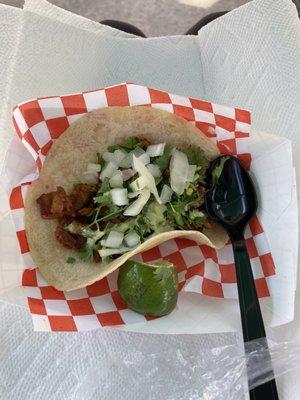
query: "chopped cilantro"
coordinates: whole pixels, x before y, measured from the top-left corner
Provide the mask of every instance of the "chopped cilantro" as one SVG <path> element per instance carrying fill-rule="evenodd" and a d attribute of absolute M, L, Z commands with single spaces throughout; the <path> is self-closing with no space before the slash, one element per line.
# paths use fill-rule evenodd
<path fill-rule="evenodd" d="M 90 261 L 92 259 L 93 255 L 93 251 L 95 247 L 94 242 L 93 244 L 89 244 L 87 241 L 81 248 L 80 252 L 80 256 L 82 260 L 86 261 Z"/>
<path fill-rule="evenodd" d="M 149 226 L 146 222 L 142 213 L 136 217 L 135 231 L 139 234 L 140 238 L 141 236 L 141 241 L 145 240 L 149 235 L 151 232 L 151 230 Z"/>
<path fill-rule="evenodd" d="M 206 172 L 209 165 L 209 161 L 202 149 L 198 148 L 197 148 L 188 147 L 183 150 L 186 155 L 187 155 L 188 159 L 190 165 L 197 165 L 196 172 L 194 177 L 194 181 L 198 184 L 199 183 L 204 183 L 205 181 Z"/>
<path fill-rule="evenodd" d="M 166 216 L 165 216 L 167 209 L 165 205 L 157 203 L 156 201 L 151 202 L 149 205 L 143 213 L 143 216 L 144 220 L 154 233 L 156 234 L 172 230 L 172 227 L 170 223 L 166 220 Z"/>
<path fill-rule="evenodd" d="M 73 257 L 68 257 L 66 261 L 68 264 L 74 264 L 76 261 L 77 260 Z"/>
<path fill-rule="evenodd" d="M 185 213 L 187 205 L 188 204 L 179 200 L 175 202 L 173 202 L 168 204 L 167 207 L 168 212 L 167 213 L 168 219 L 174 223 L 175 227 L 182 229 L 184 226 L 184 220 L 183 216 Z"/>
<path fill-rule="evenodd" d="M 106 220 L 110 219 L 110 215 L 113 214 L 119 215 L 120 213 L 123 209 L 121 209 L 112 202 L 111 196 L 109 191 L 108 191 L 93 198 L 95 205 L 96 203 L 100 212 L 101 207 L 106 207 L 108 211 L 107 211 L 105 216 L 100 219 L 101 220 Z M 101 188 L 99 192 L 97 193 L 100 193 L 102 188 Z M 96 214 L 99 215 L 99 212 Z"/>
<path fill-rule="evenodd" d="M 105 160 L 103 158 L 100 153 L 97 153 L 97 156 L 98 164 L 100 164 L 101 168 L 103 168 L 105 164 Z"/>
<path fill-rule="evenodd" d="M 112 203 L 111 196 L 109 192 L 106 192 L 106 193 L 98 195 L 93 198 L 95 204 L 102 206 L 110 207 L 110 206 Z"/>
<path fill-rule="evenodd" d="M 182 151 L 186 154 L 190 165 L 195 165 L 199 167 L 202 167 L 207 168 L 209 163 L 209 161 L 205 155 L 204 151 L 202 149 L 198 148 L 187 147 Z"/>
<path fill-rule="evenodd" d="M 130 217 L 132 218 L 129 218 L 125 221 L 113 227 L 117 231 L 125 234 L 126 232 L 134 229 L 136 222 L 136 218 L 134 217 Z"/>
<path fill-rule="evenodd" d="M 116 145 L 111 145 L 113 146 L 108 146 L 107 151 L 111 153 L 112 153 L 116 150 L 118 150 L 122 148 L 122 146 Z"/>
<path fill-rule="evenodd" d="M 164 153 L 161 156 L 157 157 L 153 163 L 159 167 L 162 174 L 165 170 L 166 170 L 169 165 L 170 160 L 172 151 L 172 148 L 170 144 L 166 144 L 164 149 Z"/>
<path fill-rule="evenodd" d="M 127 151 L 133 150 L 137 147 L 141 145 L 141 142 L 139 138 L 137 137 L 129 137 L 129 138 L 125 140 L 122 144 L 123 145 L 117 145 L 109 146 L 107 150 L 110 152 L 114 152 L 114 151 L 119 149 L 123 149 Z"/>
<path fill-rule="evenodd" d="M 122 145 L 122 147 L 128 150 L 132 150 L 134 149 L 141 144 L 140 139 L 137 137 L 129 137 Z"/>
<path fill-rule="evenodd" d="M 196 209 L 189 211 L 188 218 L 192 225 L 197 228 L 200 229 L 202 228 L 206 218 L 205 214 L 203 212 Z"/>
<path fill-rule="evenodd" d="M 103 194 L 110 191 L 109 179 L 107 178 L 105 178 L 101 185 L 100 189 L 98 190 L 98 194 Z"/>
<path fill-rule="evenodd" d="M 110 208 L 112 211 L 108 213 L 103 217 L 99 220 L 102 221 L 107 221 L 111 220 L 120 215 L 124 212 L 125 208 L 123 207 L 121 208 L 116 206 L 112 204 Z"/>

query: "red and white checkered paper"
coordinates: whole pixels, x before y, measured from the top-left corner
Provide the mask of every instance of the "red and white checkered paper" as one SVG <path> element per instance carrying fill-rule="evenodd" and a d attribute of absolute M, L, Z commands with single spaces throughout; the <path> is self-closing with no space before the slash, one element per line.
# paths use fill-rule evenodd
<path fill-rule="evenodd" d="M 31 258 L 24 228 L 24 199 L 29 185 L 35 179 L 52 144 L 73 122 L 88 112 L 108 106 L 123 106 L 142 105 L 162 109 L 180 116 L 194 124 L 217 144 L 221 153 L 237 156 L 250 169 L 251 156 L 247 151 L 247 145 L 250 132 L 250 113 L 244 110 L 224 106 L 191 98 L 184 97 L 130 83 L 125 83 L 119 85 L 73 95 L 40 98 L 20 104 L 13 110 L 13 121 L 17 133 L 26 148 L 34 158 L 37 169 L 30 175 L 25 177 L 11 192 L 10 204 L 16 228 L 16 232 L 26 267 L 23 274 L 22 284 L 26 289 L 29 307 L 36 330 L 63 331 L 77 331 L 88 330 L 106 326 L 115 326 L 142 322 L 151 319 L 129 310 L 120 297 L 117 287 L 117 270 L 105 278 L 85 288 L 66 293 L 49 286 L 40 275 Z M 180 290 L 200 293 L 204 295 L 225 298 L 237 298 L 237 289 L 232 247 L 229 243 L 219 251 L 186 239 L 173 239 L 134 257 L 145 262 L 151 262 L 163 259 L 173 262 L 177 266 L 180 285 Z M 270 252 L 268 242 L 258 219 L 254 216 L 246 231 L 246 239 L 257 290 L 259 297 L 266 297 L 270 295 L 266 278 L 275 274 L 274 262 Z"/>

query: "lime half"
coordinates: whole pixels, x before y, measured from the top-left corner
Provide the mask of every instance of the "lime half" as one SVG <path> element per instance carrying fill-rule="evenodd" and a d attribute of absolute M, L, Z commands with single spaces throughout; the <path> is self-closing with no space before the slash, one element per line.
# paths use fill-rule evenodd
<path fill-rule="evenodd" d="M 176 306 L 178 295 L 178 278 L 176 268 L 173 264 L 162 262 L 154 264 L 144 264 L 133 260 L 129 260 L 119 268 L 118 285 L 119 293 L 129 308 L 139 313 L 144 315 L 157 317 L 169 314 Z"/>

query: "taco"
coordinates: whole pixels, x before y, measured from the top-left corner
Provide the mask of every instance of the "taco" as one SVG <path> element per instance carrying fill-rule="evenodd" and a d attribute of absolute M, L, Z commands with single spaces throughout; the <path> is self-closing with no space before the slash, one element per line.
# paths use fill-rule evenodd
<path fill-rule="evenodd" d="M 205 174 L 210 161 L 220 155 L 216 145 L 191 123 L 166 111 L 141 106 L 135 107 L 108 107 L 87 114 L 71 125 L 53 144 L 45 160 L 38 179 L 31 184 L 25 202 L 25 229 L 32 257 L 45 280 L 59 290 L 68 291 L 84 287 L 101 279 L 116 269 L 135 254 L 142 252 L 172 238 L 185 237 L 206 245 L 218 248 L 223 246 L 227 239 L 226 234 L 209 220 L 204 212 Z"/>

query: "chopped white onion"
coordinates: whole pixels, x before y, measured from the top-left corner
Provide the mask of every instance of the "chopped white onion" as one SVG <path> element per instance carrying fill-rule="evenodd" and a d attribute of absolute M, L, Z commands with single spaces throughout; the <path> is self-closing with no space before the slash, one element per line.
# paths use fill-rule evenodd
<path fill-rule="evenodd" d="M 115 249 L 105 248 L 98 251 L 101 258 L 109 257 L 109 256 L 113 255 L 122 254 L 127 252 L 133 249 L 126 247 L 120 247 L 119 249 Z"/>
<path fill-rule="evenodd" d="M 116 171 L 117 169 L 117 167 L 115 163 L 111 161 L 109 161 L 105 166 L 101 172 L 100 177 L 100 178 L 102 181 L 106 178 L 111 178 Z"/>
<path fill-rule="evenodd" d="M 115 188 L 110 191 L 112 201 L 115 205 L 120 206 L 127 205 L 128 203 L 127 189 L 117 188 Z"/>
<path fill-rule="evenodd" d="M 119 149 L 118 149 L 114 151 L 113 156 L 113 162 L 118 166 L 119 166 L 123 159 L 127 156 L 127 152 L 123 150 Z"/>
<path fill-rule="evenodd" d="M 102 157 L 104 160 L 105 161 L 108 163 L 108 162 L 113 161 L 114 157 L 114 154 L 109 152 L 104 152 L 106 153 L 103 153 Z"/>
<path fill-rule="evenodd" d="M 83 226 L 79 224 L 74 221 L 73 222 L 68 225 L 67 225 L 65 229 L 71 233 L 76 234 L 80 233 L 82 227 Z"/>
<path fill-rule="evenodd" d="M 107 163 L 112 162 L 118 167 L 123 160 L 128 154 L 127 152 L 121 149 L 118 149 L 113 152 L 114 153 L 109 152 L 105 152 L 102 156 L 102 157 Z"/>
<path fill-rule="evenodd" d="M 170 163 L 170 179 L 171 187 L 173 191 L 180 195 L 184 192 L 189 171 L 189 166 L 188 159 L 185 153 L 184 153 L 175 149 L 174 148 Z"/>
<path fill-rule="evenodd" d="M 156 186 L 154 178 L 152 175 L 143 163 L 137 158 L 133 155 L 133 165 L 134 169 L 135 169 L 146 184 L 146 186 L 154 196 L 158 203 L 161 204 L 161 202 Z"/>
<path fill-rule="evenodd" d="M 147 168 L 154 178 L 157 178 L 161 176 L 161 172 L 160 169 L 157 165 L 153 164 L 149 164 L 146 166 Z"/>
<path fill-rule="evenodd" d="M 142 148 L 138 147 L 137 148 L 133 150 L 129 153 L 123 159 L 119 164 L 120 167 L 124 168 L 128 168 L 132 166 L 133 160 L 133 155 L 138 158 L 139 158 L 141 162 L 145 165 L 150 163 L 150 158 L 149 156 Z"/>
<path fill-rule="evenodd" d="M 142 177 L 140 177 L 136 179 L 129 185 L 132 191 L 139 191 L 144 188 L 147 184 L 147 181 Z"/>
<path fill-rule="evenodd" d="M 95 243 L 95 239 L 93 238 L 89 238 L 91 237 L 87 238 L 87 239 L 86 243 L 88 247 L 93 247 Z"/>
<path fill-rule="evenodd" d="M 97 231 L 99 230 L 94 231 L 91 229 L 87 227 L 83 227 L 80 232 L 82 236 L 83 236 L 87 238 L 92 238 L 94 241 L 95 242 L 104 236 L 105 232 L 103 231 Z"/>
<path fill-rule="evenodd" d="M 189 169 L 187 178 L 187 182 L 193 182 L 194 180 L 194 178 L 197 166 L 195 165 L 189 165 Z"/>
<path fill-rule="evenodd" d="M 146 152 L 141 155 L 137 157 L 144 165 L 146 165 L 150 163 L 150 157 Z"/>
<path fill-rule="evenodd" d="M 133 169 L 129 168 L 130 169 L 126 169 L 122 171 L 122 176 L 124 181 L 127 181 L 128 180 L 136 174 L 136 173 Z"/>
<path fill-rule="evenodd" d="M 131 154 L 138 158 L 142 155 L 146 153 L 145 152 L 142 148 L 138 147 L 136 148 L 135 149 L 131 151 Z"/>
<path fill-rule="evenodd" d="M 164 153 L 165 143 L 159 143 L 161 144 L 157 144 L 149 145 L 146 151 L 150 157 L 155 157 L 160 156 Z"/>
<path fill-rule="evenodd" d="M 124 234 L 117 231 L 111 231 L 108 236 L 106 240 L 102 240 L 101 243 L 104 247 L 107 247 L 116 249 L 120 247 L 123 241 L 124 235 Z"/>
<path fill-rule="evenodd" d="M 123 179 L 122 172 L 119 170 L 117 170 L 110 179 L 109 182 L 111 188 L 122 188 L 123 186 Z"/>
<path fill-rule="evenodd" d="M 89 163 L 87 167 L 87 171 L 85 172 L 98 173 L 101 171 L 101 165 L 96 163 Z"/>
<path fill-rule="evenodd" d="M 128 153 L 127 154 L 122 160 L 119 164 L 119 167 L 124 168 L 130 168 L 132 165 L 132 152 Z"/>
<path fill-rule="evenodd" d="M 140 236 L 134 231 L 132 231 L 125 235 L 124 240 L 125 244 L 129 247 L 133 247 L 137 246 L 140 242 Z"/>
<path fill-rule="evenodd" d="M 149 189 L 145 189 L 141 190 L 140 194 L 137 200 L 136 200 L 125 210 L 123 214 L 126 216 L 137 216 L 141 211 L 146 204 L 149 199 L 151 194 Z"/>
<path fill-rule="evenodd" d="M 122 168 L 131 168 L 133 163 L 133 156 L 134 154 L 137 158 L 142 157 L 141 160 L 144 164 L 146 164 L 150 162 L 150 157 L 148 162 L 148 156 L 144 150 L 139 147 L 136 148 L 128 153 L 126 153 L 126 156 L 120 161 L 118 165 Z"/>
<path fill-rule="evenodd" d="M 141 192 L 140 189 L 139 191 L 135 191 L 128 193 L 128 198 L 131 198 L 129 199 L 137 197 Z"/>
<path fill-rule="evenodd" d="M 163 204 L 170 202 L 173 192 L 173 191 L 169 186 L 165 184 L 162 189 L 160 197 Z"/>
<path fill-rule="evenodd" d="M 84 183 L 92 185 L 97 184 L 97 183 L 99 179 L 99 173 L 97 172 L 87 172 L 87 171 L 83 173 L 82 178 L 82 183 Z"/>

